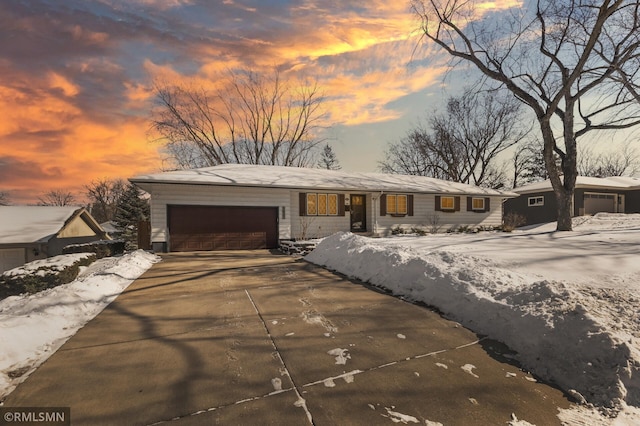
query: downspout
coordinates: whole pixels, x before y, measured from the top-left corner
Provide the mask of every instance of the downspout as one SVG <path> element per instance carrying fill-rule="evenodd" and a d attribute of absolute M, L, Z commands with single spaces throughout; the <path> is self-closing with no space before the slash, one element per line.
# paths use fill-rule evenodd
<path fill-rule="evenodd" d="M 377 202 L 381 197 L 384 193 L 384 191 L 380 191 L 378 197 L 372 197 L 374 203 L 373 204 L 373 209 L 374 227 L 373 231 L 375 236 L 379 236 L 378 233 L 378 217 L 377 213 L 378 211 Z"/>

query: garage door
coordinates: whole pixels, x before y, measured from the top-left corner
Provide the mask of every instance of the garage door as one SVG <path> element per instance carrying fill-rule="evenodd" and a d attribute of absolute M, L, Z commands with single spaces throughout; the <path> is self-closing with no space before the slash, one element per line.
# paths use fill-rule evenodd
<path fill-rule="evenodd" d="M 0 274 L 5 271 L 9 270 L 22 265 L 25 263 L 25 251 L 21 248 L 16 249 L 0 249 Z"/>
<path fill-rule="evenodd" d="M 615 206 L 616 194 L 584 194 L 584 204 L 585 214 L 591 215 L 595 214 L 599 212 L 604 212 L 615 213 Z"/>
<path fill-rule="evenodd" d="M 168 222 L 170 238 L 170 251 L 230 250 L 276 248 L 278 244 L 278 209 L 274 207 L 240 207 L 218 206 L 168 206 Z"/>

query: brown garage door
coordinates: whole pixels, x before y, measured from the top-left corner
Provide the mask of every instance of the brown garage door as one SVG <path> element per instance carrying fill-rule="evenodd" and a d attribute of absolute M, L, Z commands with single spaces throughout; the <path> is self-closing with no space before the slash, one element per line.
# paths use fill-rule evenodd
<path fill-rule="evenodd" d="M 170 239 L 170 251 L 232 250 L 241 249 L 255 249 L 276 248 L 278 243 L 278 209 L 274 207 L 240 207 L 218 206 L 173 206 L 168 206 L 168 220 Z"/>

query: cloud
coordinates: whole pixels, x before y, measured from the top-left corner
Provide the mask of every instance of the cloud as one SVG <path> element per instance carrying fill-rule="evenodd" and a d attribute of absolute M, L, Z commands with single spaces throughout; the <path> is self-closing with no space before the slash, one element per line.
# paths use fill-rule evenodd
<path fill-rule="evenodd" d="M 31 0 L 27 2 L 0 2 L 0 69 L 0 156 L 15 174 L 4 172 L 2 184 L 21 191 L 42 193 L 48 188 L 73 187 L 80 190 L 83 184 L 95 178 L 125 177 L 162 167 L 158 147 L 148 142 L 149 115 L 152 107 L 154 79 L 176 82 L 189 82 L 208 87 L 215 87 L 221 74 L 229 69 L 251 68 L 268 71 L 275 65 L 286 74 L 317 78 L 327 99 L 328 121 L 350 126 L 396 120 L 408 112 L 399 108 L 399 101 L 434 84 L 447 69 L 429 49 L 416 49 L 415 29 L 417 25 L 405 1 L 276 0 L 267 2 L 259 0 Z M 515 4 L 514 0 L 497 0 L 483 4 L 490 9 Z"/>

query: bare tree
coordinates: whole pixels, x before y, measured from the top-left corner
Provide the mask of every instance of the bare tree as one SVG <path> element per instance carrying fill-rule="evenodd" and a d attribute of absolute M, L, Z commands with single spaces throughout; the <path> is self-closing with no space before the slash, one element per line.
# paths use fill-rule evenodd
<path fill-rule="evenodd" d="M 228 163 L 261 164 L 293 166 L 308 166 L 313 164 L 316 146 L 322 141 L 316 135 L 322 116 L 322 99 L 316 82 L 284 82 L 276 69 L 270 77 L 248 70 L 237 72 L 230 71 L 222 81 L 224 88 L 214 91 L 199 87 L 190 87 L 156 83 L 156 107 L 152 114 L 152 127 L 167 144 L 167 153 L 173 156 L 178 167 L 185 168 L 207 166 Z"/>
<path fill-rule="evenodd" d="M 528 106 L 535 115 L 544 144 L 543 157 L 557 199 L 558 209 L 558 230 L 571 230 L 571 204 L 577 176 L 577 139 L 592 131 L 623 129 L 640 124 L 640 88 L 638 79 L 640 66 L 640 2 L 627 0 L 542 0 L 528 2 L 501 14 L 500 18 L 489 16 L 482 20 L 479 0 L 411 0 L 412 9 L 422 21 L 421 31 L 425 38 L 435 43 L 451 56 L 454 65 L 463 62 L 471 64 L 484 75 L 486 79 L 507 88 L 517 100 Z M 560 165 L 556 164 L 555 155 L 560 156 Z"/>
<path fill-rule="evenodd" d="M 76 199 L 74 195 L 70 192 L 65 190 L 59 189 L 61 190 L 52 190 L 44 194 L 38 198 L 38 205 L 45 206 L 67 206 L 76 204 Z"/>
<path fill-rule="evenodd" d="M 583 176 L 604 177 L 634 175 L 640 170 L 640 158 L 636 148 L 632 147 L 630 143 L 626 143 L 619 149 L 605 151 L 598 154 L 590 147 L 582 147 L 579 149 L 578 168 L 578 174 Z"/>
<path fill-rule="evenodd" d="M 0 191 L 0 206 L 5 206 L 10 205 L 9 193 L 8 195 L 8 193 L 4 191 Z"/>
<path fill-rule="evenodd" d="M 116 206 L 120 198 L 125 191 L 127 184 L 121 179 L 110 180 L 106 179 L 93 180 L 90 184 L 85 185 L 86 194 L 91 206 L 91 212 L 93 217 L 100 223 L 113 220 L 116 212 Z"/>
<path fill-rule="evenodd" d="M 428 127 L 420 126 L 415 128 L 401 141 L 390 146 L 386 153 L 386 160 L 381 162 L 382 171 L 422 175 L 460 182 L 492 187 L 502 187 L 505 183 L 504 171 L 495 164 L 498 154 L 522 140 L 527 133 L 520 123 L 520 104 L 509 97 L 503 96 L 496 92 L 490 92 L 481 94 L 468 91 L 461 96 L 449 98 L 445 112 L 432 114 Z"/>

